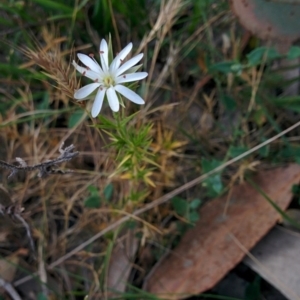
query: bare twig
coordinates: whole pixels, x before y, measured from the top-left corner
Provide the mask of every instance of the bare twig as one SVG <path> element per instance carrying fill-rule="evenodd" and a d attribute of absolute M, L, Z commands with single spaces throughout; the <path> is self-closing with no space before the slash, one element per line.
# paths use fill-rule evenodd
<path fill-rule="evenodd" d="M 1 278 L 0 279 L 0 287 L 3 287 L 13 300 L 21 300 L 21 298 L 12 285 Z"/>
<path fill-rule="evenodd" d="M 29 240 L 30 246 L 32 252 L 34 257 L 35 257 L 35 248 L 33 240 L 31 233 L 30 227 L 29 225 L 21 215 L 24 210 L 24 208 L 17 204 L 18 205 L 14 205 L 4 206 L 0 204 L 0 215 L 6 215 L 9 217 L 14 220 L 19 220 L 22 224 L 26 231 L 27 236 Z"/>
<path fill-rule="evenodd" d="M 16 214 L 14 217 L 20 221 L 24 227 L 26 231 L 27 236 L 30 244 L 30 247 L 32 251 L 33 256 L 35 257 L 35 248 L 33 240 L 31 233 L 30 227 L 29 225 L 20 214 Z"/>
<path fill-rule="evenodd" d="M 0 160 L 0 167 L 7 169 L 9 169 L 11 172 L 8 177 L 9 178 L 10 178 L 17 174 L 18 172 L 23 171 L 27 172 L 30 171 L 39 170 L 39 177 L 43 177 L 47 176 L 51 174 L 64 174 L 69 172 L 71 171 L 65 171 L 58 169 L 52 168 L 55 166 L 59 164 L 70 160 L 79 154 L 79 152 L 77 151 L 73 152 L 74 146 L 75 145 L 71 145 L 63 149 L 63 142 L 61 146 L 60 145 L 59 152 L 62 154 L 57 158 L 52 160 L 48 160 L 39 164 L 28 166 L 24 160 L 20 158 L 16 158 L 16 159 L 19 163 L 19 165 L 17 166 Z"/>

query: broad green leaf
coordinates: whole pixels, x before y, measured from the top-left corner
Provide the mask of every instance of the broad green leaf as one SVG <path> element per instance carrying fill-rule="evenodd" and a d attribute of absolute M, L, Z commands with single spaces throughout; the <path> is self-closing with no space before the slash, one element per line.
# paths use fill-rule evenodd
<path fill-rule="evenodd" d="M 255 300 L 262 299 L 261 297 L 260 288 L 260 284 L 261 278 L 257 275 L 253 282 L 248 285 L 245 291 L 245 300 Z"/>
<path fill-rule="evenodd" d="M 77 110 L 75 111 L 70 115 L 68 123 L 68 128 L 72 128 L 76 126 L 80 121 L 85 112 L 83 111 L 85 110 Z"/>
<path fill-rule="evenodd" d="M 225 107 L 228 111 L 232 111 L 236 109 L 236 102 L 232 97 L 225 94 L 223 95 L 221 95 L 221 100 Z"/>
<path fill-rule="evenodd" d="M 188 202 L 185 200 L 179 197 L 174 197 L 171 201 L 173 207 L 176 213 L 181 216 L 186 216 L 186 215 L 188 211 Z"/>
<path fill-rule="evenodd" d="M 223 188 L 223 185 L 221 179 L 221 172 L 218 173 L 210 176 L 204 181 L 202 185 L 206 187 L 208 190 L 208 195 L 212 197 L 214 197 L 218 195 L 222 192 Z M 206 173 L 218 167 L 222 164 L 222 161 L 218 161 L 214 159 L 210 161 L 204 158 L 202 160 L 202 169 L 203 173 Z"/>
<path fill-rule="evenodd" d="M 105 199 L 109 201 L 109 199 L 110 201 L 113 193 L 113 186 L 110 182 L 105 188 L 103 194 L 104 192 L 104 195 Z"/>
<path fill-rule="evenodd" d="M 91 184 L 88 188 L 89 191 L 91 195 L 99 195 L 99 191 L 98 191 L 97 187 L 96 187 L 92 185 Z"/>
<path fill-rule="evenodd" d="M 84 206 L 88 208 L 99 208 L 101 203 L 101 199 L 100 199 L 99 195 L 92 195 L 86 199 L 84 203 Z"/>
<path fill-rule="evenodd" d="M 127 229 L 135 229 L 137 226 L 137 222 L 134 220 L 130 220 L 126 222 L 125 225 Z M 141 237 L 142 239 L 142 236 Z"/>
<path fill-rule="evenodd" d="M 259 64 L 264 60 L 266 61 L 281 57 L 281 56 L 277 51 L 275 48 L 261 47 L 259 47 L 250 52 L 247 56 L 249 65 L 254 66 L 258 65 Z"/>
<path fill-rule="evenodd" d="M 271 146 L 267 145 L 263 147 L 261 148 L 260 148 L 258 152 L 261 157 L 267 158 L 269 156 L 270 152 L 270 147 Z"/>
<path fill-rule="evenodd" d="M 196 198 L 197 199 L 194 199 L 190 202 L 189 207 L 191 209 L 198 209 L 202 201 L 200 199 Z"/>
<path fill-rule="evenodd" d="M 220 62 L 210 66 L 209 69 L 210 72 L 217 71 L 227 74 L 230 73 L 235 72 L 236 67 L 237 63 L 236 61 L 223 61 L 225 62 Z"/>
<path fill-rule="evenodd" d="M 198 212 L 193 210 L 194 211 L 189 212 L 188 216 L 188 220 L 192 223 L 194 223 L 198 221 L 200 219 L 199 214 Z"/>
<path fill-rule="evenodd" d="M 300 96 L 284 96 L 286 97 L 272 98 L 270 102 L 275 105 L 280 107 L 284 107 L 285 108 L 293 111 L 300 112 Z"/>
<path fill-rule="evenodd" d="M 233 158 L 238 156 L 249 150 L 248 148 L 243 146 L 239 146 L 235 147 L 236 146 L 230 146 L 229 151 L 229 156 Z"/>
<path fill-rule="evenodd" d="M 37 300 L 47 300 L 48 298 L 45 294 L 41 293 L 40 292 L 37 296 Z"/>
<path fill-rule="evenodd" d="M 298 46 L 292 46 L 289 50 L 287 56 L 288 59 L 294 59 L 300 57 L 300 47 Z"/>

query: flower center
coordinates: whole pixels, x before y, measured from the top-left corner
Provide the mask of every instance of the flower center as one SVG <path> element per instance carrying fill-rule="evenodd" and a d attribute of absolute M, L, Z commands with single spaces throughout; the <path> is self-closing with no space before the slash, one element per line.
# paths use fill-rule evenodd
<path fill-rule="evenodd" d="M 103 80 L 104 86 L 108 88 L 115 85 L 115 81 L 113 77 L 110 75 L 106 76 L 103 78 Z"/>

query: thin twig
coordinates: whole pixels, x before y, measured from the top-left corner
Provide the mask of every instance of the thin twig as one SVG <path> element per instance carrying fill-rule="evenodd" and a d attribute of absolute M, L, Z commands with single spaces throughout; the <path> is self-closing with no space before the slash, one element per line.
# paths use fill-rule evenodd
<path fill-rule="evenodd" d="M 15 218 L 19 220 L 22 224 L 24 227 L 26 231 L 27 236 L 29 240 L 30 246 L 31 249 L 34 257 L 35 257 L 35 248 L 33 240 L 31 233 L 30 227 L 29 225 L 24 219 L 21 215 L 17 214 L 16 216 L 15 214 Z"/>
<path fill-rule="evenodd" d="M 0 287 L 3 287 L 13 300 L 21 300 L 21 298 L 12 285 L 1 278 L 0 279 Z"/>
<path fill-rule="evenodd" d="M 26 231 L 27 236 L 29 240 L 31 250 L 34 258 L 36 258 L 35 253 L 35 248 L 33 240 L 31 233 L 30 227 L 29 225 L 21 215 L 24 210 L 20 205 L 14 205 L 4 206 L 0 204 L 0 215 L 6 215 L 12 219 L 15 220 L 15 219 L 19 220 L 22 224 Z"/>
<path fill-rule="evenodd" d="M 79 152 L 78 151 L 72 152 L 75 147 L 74 145 L 71 145 L 63 149 L 63 142 L 59 148 L 59 152 L 62 154 L 57 158 L 52 160 L 48 160 L 39 164 L 28 166 L 24 160 L 20 158 L 16 158 L 19 163 L 19 165 L 17 166 L 0 160 L 0 167 L 7 169 L 9 169 L 11 172 L 8 177 L 9 178 L 10 178 L 17 174 L 18 172 L 23 171 L 27 172 L 37 170 L 39 170 L 39 177 L 43 177 L 47 176 L 51 174 L 64 174 L 71 171 L 65 171 L 58 169 L 52 168 L 55 166 L 59 164 L 70 160 L 79 154 Z"/>

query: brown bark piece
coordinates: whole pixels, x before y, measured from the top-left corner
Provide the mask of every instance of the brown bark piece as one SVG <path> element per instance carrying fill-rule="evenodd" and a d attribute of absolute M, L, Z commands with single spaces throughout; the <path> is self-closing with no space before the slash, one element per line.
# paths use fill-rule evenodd
<path fill-rule="evenodd" d="M 244 258 L 246 252 L 242 248 L 249 250 L 273 227 L 280 218 L 280 216 L 261 194 L 248 183 L 244 183 L 233 188 L 229 200 L 227 195 L 215 199 L 204 205 L 200 212 L 200 219 L 195 226 L 184 235 L 179 245 L 162 261 L 156 267 L 145 283 L 145 289 L 166 299 L 181 299 L 193 294 L 198 294 L 211 288 L 237 264 Z M 292 197 L 291 189 L 293 184 L 300 183 L 300 165 L 292 164 L 285 168 L 278 168 L 261 172 L 253 179 L 268 196 L 282 209 L 286 209 L 290 202 Z M 227 200 L 229 204 L 227 214 L 223 215 Z"/>

